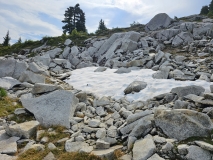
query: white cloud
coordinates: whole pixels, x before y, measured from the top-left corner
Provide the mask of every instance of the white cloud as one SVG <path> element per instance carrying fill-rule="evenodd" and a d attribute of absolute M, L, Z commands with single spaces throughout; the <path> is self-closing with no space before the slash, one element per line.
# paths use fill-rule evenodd
<path fill-rule="evenodd" d="M 54 36 L 58 36 L 62 34 L 61 21 L 64 17 L 63 15 L 65 11 L 69 6 L 73 6 L 77 3 L 79 3 L 86 16 L 86 26 L 89 32 L 94 32 L 98 28 L 98 24 L 101 18 L 104 20 L 106 25 L 110 28 L 115 27 L 119 24 L 124 25 L 129 26 L 130 22 L 136 21 L 142 23 L 147 23 L 155 14 L 164 12 L 170 15 L 171 17 L 176 16 L 183 16 L 189 14 L 193 14 L 198 13 L 202 5 L 206 5 L 209 4 L 210 0 L 205 0 L 208 2 L 202 2 L 199 0 L 181 0 L 177 1 L 165 0 L 121 0 L 80 0 L 76 1 L 72 0 L 35 0 L 0 0 L 0 20 L 1 24 L 0 29 L 0 35 L 4 36 L 9 29 L 11 34 L 10 34 L 13 39 L 18 39 L 22 35 L 23 40 L 30 37 L 34 39 L 38 37 L 43 35 Z M 54 22 L 45 19 L 42 15 L 48 16 L 55 20 Z M 118 17 L 119 14 L 125 13 L 124 17 Z M 4 40 L 0 38 L 0 43 Z M 195 5 L 199 3 L 199 5 Z"/>

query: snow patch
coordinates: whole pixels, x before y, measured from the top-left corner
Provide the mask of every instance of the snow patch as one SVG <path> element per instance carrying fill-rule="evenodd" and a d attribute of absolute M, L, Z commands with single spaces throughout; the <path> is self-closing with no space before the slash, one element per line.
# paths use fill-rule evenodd
<path fill-rule="evenodd" d="M 206 92 L 210 92 L 210 86 L 212 83 L 201 80 L 193 81 L 176 81 L 173 79 L 152 79 L 152 75 L 155 71 L 148 69 L 133 70 L 129 73 L 125 73 L 121 74 L 114 73 L 117 69 L 108 69 L 103 72 L 93 72 L 98 67 L 89 67 L 85 68 L 73 70 L 69 80 L 66 80 L 66 82 L 72 85 L 76 89 L 84 91 L 93 93 L 99 97 L 106 96 L 110 96 L 116 99 L 121 99 L 119 98 L 126 97 L 130 101 L 140 101 L 138 100 L 145 101 L 153 97 L 161 94 L 170 92 L 172 88 L 192 85 L 196 85 L 201 86 L 205 88 Z M 131 94 L 125 95 L 123 91 L 125 90 L 127 86 L 135 80 L 147 82 L 147 87 L 138 93 Z"/>

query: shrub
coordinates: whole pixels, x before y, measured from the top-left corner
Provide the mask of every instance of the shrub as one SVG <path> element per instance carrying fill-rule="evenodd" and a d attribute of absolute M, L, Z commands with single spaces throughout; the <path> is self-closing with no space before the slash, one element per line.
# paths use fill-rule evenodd
<path fill-rule="evenodd" d="M 79 35 L 76 29 L 74 29 L 71 34 L 71 36 L 76 37 Z"/>
<path fill-rule="evenodd" d="M 7 91 L 5 89 L 1 88 L 0 89 L 0 97 L 6 97 L 7 95 Z"/>

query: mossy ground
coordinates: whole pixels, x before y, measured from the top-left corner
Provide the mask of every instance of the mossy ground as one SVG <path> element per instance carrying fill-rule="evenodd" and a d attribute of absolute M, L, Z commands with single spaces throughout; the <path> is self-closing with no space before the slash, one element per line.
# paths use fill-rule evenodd
<path fill-rule="evenodd" d="M 0 117 L 6 117 L 6 116 L 14 113 L 15 109 L 19 108 L 23 108 L 21 104 L 18 102 L 19 101 L 15 99 L 14 101 L 13 99 L 6 97 L 1 97 L 0 100 Z"/>

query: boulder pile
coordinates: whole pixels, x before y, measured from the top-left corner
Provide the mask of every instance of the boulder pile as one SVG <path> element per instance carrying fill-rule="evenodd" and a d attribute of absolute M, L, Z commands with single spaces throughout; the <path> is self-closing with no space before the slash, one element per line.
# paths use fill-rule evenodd
<path fill-rule="evenodd" d="M 213 51 L 213 22 L 202 16 L 195 15 L 187 17 L 188 21 L 180 21 L 171 19 L 167 14 L 158 14 L 145 26 L 145 32 L 137 32 L 133 31 L 121 33 L 116 33 L 108 37 L 99 38 L 95 37 L 88 39 L 84 42 L 86 47 L 73 46 L 69 38 L 61 46 L 53 47 L 44 45 L 31 50 L 38 55 L 29 59 L 27 55 L 13 55 L 0 58 L 0 87 L 6 89 L 10 98 L 19 98 L 24 108 L 18 109 L 13 113 L 17 115 L 33 114 L 34 119 L 23 123 L 17 123 L 13 121 L 8 121 L 6 116 L 0 119 L 0 159 L 15 159 L 18 152 L 17 145 L 28 143 L 22 149 L 22 153 L 32 148 L 44 151 L 46 146 L 50 150 L 57 149 L 57 143 L 64 144 L 65 152 L 82 152 L 91 153 L 107 159 L 112 159 L 116 150 L 120 150 L 125 154 L 119 159 L 126 160 L 184 159 L 191 160 L 198 160 L 202 159 L 209 160 L 213 158 L 212 132 L 213 128 L 213 85 L 208 89 L 212 92 L 208 94 L 202 86 L 190 86 L 173 88 L 169 93 L 159 95 L 146 101 L 141 100 L 130 102 L 124 98 L 118 99 L 104 96 L 102 97 L 76 89 L 63 81 L 71 76 L 73 70 L 92 66 L 100 67 L 94 72 L 104 72 L 107 67 L 119 69 L 115 72 L 119 74 L 130 72 L 132 68 L 137 69 L 151 69 L 157 72 L 152 75 L 154 79 L 172 79 L 182 81 L 203 80 L 209 82 L 213 82 L 213 61 L 211 55 Z M 69 137 L 61 139 L 55 144 L 50 141 L 45 136 L 41 137 L 45 130 L 39 130 L 38 125 L 49 127 L 48 132 L 54 135 L 57 131 L 52 128 L 57 125 L 67 128 L 62 132 L 68 133 Z M 134 81 L 125 89 L 124 94 L 133 94 L 146 88 L 147 84 L 142 81 Z M 54 160 L 54 156 L 50 151 L 48 155 Z M 195 22 L 198 18 L 201 22 Z"/>

